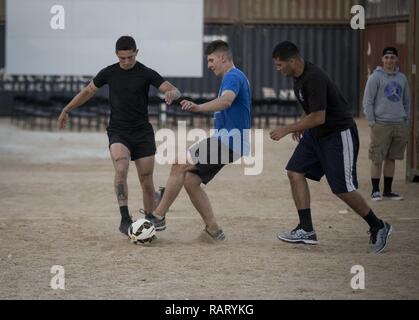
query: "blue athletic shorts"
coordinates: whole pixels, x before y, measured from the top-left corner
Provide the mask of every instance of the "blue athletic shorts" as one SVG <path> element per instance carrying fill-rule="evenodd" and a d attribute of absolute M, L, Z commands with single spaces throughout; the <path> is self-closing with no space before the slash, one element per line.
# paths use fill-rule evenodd
<path fill-rule="evenodd" d="M 354 126 L 349 129 L 331 134 L 321 138 L 315 136 L 310 130 L 306 130 L 287 165 L 285 170 L 305 174 L 306 178 L 313 180 L 318 181 L 325 175 L 331 189 L 334 194 L 340 194 L 355 191 L 358 187 L 356 166 L 359 149 L 359 140 L 357 128 L 358 127 Z"/>

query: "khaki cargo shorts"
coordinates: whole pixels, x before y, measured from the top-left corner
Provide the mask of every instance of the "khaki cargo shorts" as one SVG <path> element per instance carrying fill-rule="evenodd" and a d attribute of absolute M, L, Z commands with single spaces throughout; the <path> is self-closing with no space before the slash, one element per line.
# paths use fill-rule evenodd
<path fill-rule="evenodd" d="M 406 147 L 409 135 L 409 126 L 405 124 L 379 124 L 375 123 L 371 129 L 370 136 L 369 159 L 376 164 L 381 164 L 385 159 L 398 160 L 403 160 Z"/>

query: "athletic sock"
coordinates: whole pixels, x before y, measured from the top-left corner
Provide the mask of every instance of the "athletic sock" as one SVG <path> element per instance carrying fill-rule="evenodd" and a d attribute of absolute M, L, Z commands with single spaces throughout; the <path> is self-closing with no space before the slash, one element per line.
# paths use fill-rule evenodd
<path fill-rule="evenodd" d="M 312 221 L 311 216 L 311 210 L 309 207 L 308 209 L 304 209 L 298 210 L 298 213 L 300 221 L 300 225 L 303 230 L 307 232 L 309 232 L 313 231 Z"/>
<path fill-rule="evenodd" d="M 387 194 L 392 192 L 392 187 L 393 177 L 384 177 L 384 193 L 386 193 Z"/>
<path fill-rule="evenodd" d="M 367 222 L 371 229 L 380 229 L 384 226 L 383 221 L 378 218 L 374 213 L 372 210 L 370 210 L 367 216 L 363 217 L 366 222 Z"/>
<path fill-rule="evenodd" d="M 372 193 L 377 192 L 381 191 L 380 190 L 379 185 L 380 181 L 379 177 L 378 179 L 373 178 L 371 179 L 372 185 Z"/>
<path fill-rule="evenodd" d="M 131 218 L 129 214 L 128 206 L 120 206 L 120 212 L 122 220 L 130 220 Z"/>
<path fill-rule="evenodd" d="M 154 212 L 153 211 L 152 215 L 159 220 L 163 220 L 165 217 L 166 216 L 161 216 L 157 214 Z"/>

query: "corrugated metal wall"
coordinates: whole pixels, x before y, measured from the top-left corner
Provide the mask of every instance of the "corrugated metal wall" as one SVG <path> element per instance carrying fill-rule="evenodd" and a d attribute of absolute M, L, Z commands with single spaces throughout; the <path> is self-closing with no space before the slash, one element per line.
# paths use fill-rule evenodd
<path fill-rule="evenodd" d="M 245 71 L 250 81 L 254 100 L 263 98 L 263 88 L 273 88 L 278 96 L 281 91 L 286 95 L 292 90 L 292 81 L 281 76 L 274 68 L 271 56 L 273 47 L 281 40 L 290 40 L 299 45 L 305 58 L 322 67 L 338 85 L 353 108 L 356 115 L 358 114 L 359 104 L 359 33 L 354 31 L 347 26 L 318 26 L 286 25 L 257 25 L 251 26 L 217 25 L 206 25 L 205 30 L 205 38 L 211 41 L 220 38 L 227 40 L 232 47 L 236 66 Z M 204 56 L 204 77 L 200 79 L 188 78 L 173 78 L 169 79 L 186 94 L 195 97 L 213 97 L 217 92 L 220 81 L 207 69 Z"/>
<path fill-rule="evenodd" d="M 408 181 L 412 181 L 419 182 L 419 83 L 418 76 L 419 54 L 419 3 L 418 1 L 411 6 L 410 14 L 408 38 L 409 48 L 409 65 L 412 66 L 412 71 L 409 76 L 410 83 L 411 85 L 412 99 L 411 105 L 412 115 L 411 129 L 409 142 L 407 150 L 406 173 Z M 415 66 L 415 71 L 414 73 L 413 66 Z"/>
<path fill-rule="evenodd" d="M 0 0 L 0 23 L 4 21 L 5 19 L 5 0 Z"/>
<path fill-rule="evenodd" d="M 4 24 L 0 22 L 0 69 L 5 67 L 5 26 Z"/>
<path fill-rule="evenodd" d="M 203 78 L 169 78 L 167 79 L 180 88 L 185 95 L 193 97 L 212 98 L 216 96 L 220 82 L 207 67 L 206 59 L 203 55 Z M 242 58 L 243 56 L 241 52 L 242 48 L 242 36 L 241 29 L 236 26 L 228 25 L 204 25 L 204 40 L 203 45 L 204 51 L 209 42 L 220 39 L 227 41 L 232 49 L 237 67 L 242 68 L 243 64 Z M 153 90 L 152 93 L 156 91 Z"/>
<path fill-rule="evenodd" d="M 279 74 L 273 66 L 271 55 L 274 45 L 283 40 L 290 40 L 298 45 L 304 58 L 322 67 L 337 84 L 357 115 L 358 114 L 359 86 L 359 33 L 353 31 L 349 26 L 303 26 L 299 25 L 265 26 L 245 26 L 245 47 L 243 51 L 245 55 L 245 68 L 253 87 L 254 97 L 262 98 L 262 87 L 272 87 L 277 91 L 292 88 L 292 82 Z"/>
<path fill-rule="evenodd" d="M 418 0 L 376 0 L 374 1 L 366 0 L 364 5 L 365 9 L 366 17 L 367 21 L 371 22 L 378 21 L 386 22 L 395 21 L 407 21 L 409 17 L 409 13 L 410 3 Z"/>
<path fill-rule="evenodd" d="M 263 99 L 263 88 L 273 88 L 278 95 L 282 92 L 281 98 L 291 97 L 292 81 L 283 77 L 273 67 L 271 56 L 272 49 L 277 42 L 288 39 L 297 43 L 306 59 L 310 60 L 325 69 L 341 89 L 343 93 L 353 107 L 356 115 L 359 109 L 359 33 L 352 30 L 348 25 L 332 25 L 262 24 L 205 24 L 204 29 L 204 49 L 209 42 L 218 39 L 223 39 L 228 41 L 233 51 L 236 66 L 244 70 L 247 74 L 251 83 L 254 99 Z M 282 9 L 291 14 L 289 22 L 296 17 L 300 18 L 304 16 L 310 19 L 334 19 L 349 11 L 349 5 L 342 6 L 343 1 L 351 4 L 358 1 L 346 0 L 311 0 L 269 1 L 269 10 L 262 12 L 262 8 L 266 1 L 231 0 L 205 0 L 206 16 L 208 18 L 209 6 L 216 5 L 212 14 L 216 21 L 222 17 L 239 17 L 239 9 L 252 6 L 246 14 L 247 21 L 256 20 L 263 16 L 267 16 L 266 22 L 273 17 L 286 16 Z M 172 78 L 168 79 L 181 89 L 184 94 L 196 98 L 213 98 L 217 93 L 220 81 L 207 69 L 205 57 L 203 57 L 203 78 Z M 4 26 L 0 25 L 0 64 L 4 65 Z M 292 13 L 300 6 L 304 7 L 303 13 Z M 315 8 L 323 8 L 323 14 Z M 230 9 L 225 11 L 221 9 L 226 6 Z M 277 10 L 269 16 L 269 11 Z M 152 96 L 157 93 L 151 91 Z"/>
<path fill-rule="evenodd" d="M 356 0 L 267 0 L 243 0 L 241 3 L 241 16 L 244 23 L 297 23 L 301 24 L 348 23 L 351 17 L 350 10 L 353 5 L 361 3 Z"/>
<path fill-rule="evenodd" d="M 229 24 L 238 23 L 240 20 L 240 0 L 204 0 L 204 19 L 205 23 Z"/>
<path fill-rule="evenodd" d="M 339 24 L 348 23 L 351 17 L 350 10 L 352 6 L 363 2 L 363 0 L 205 0 L 204 11 L 205 23 L 238 23 L 251 24 L 255 23 L 274 24 L 323 24 L 328 23 Z"/>
<path fill-rule="evenodd" d="M 259 25 L 249 26 L 227 25 L 206 25 L 204 29 L 204 49 L 209 42 L 218 39 L 223 39 L 229 42 L 233 52 L 235 65 L 246 72 L 252 85 L 253 96 L 256 100 L 263 98 L 263 87 L 273 88 L 278 96 L 281 91 L 285 94 L 284 99 L 292 90 L 292 81 L 281 76 L 274 68 L 271 57 L 272 49 L 277 42 L 288 39 L 295 42 L 299 45 L 304 56 L 309 60 L 324 68 L 336 82 L 355 110 L 359 110 L 357 103 L 359 99 L 358 88 L 359 42 L 358 33 L 346 26 L 313 26 L 291 25 Z M 193 97 L 212 98 L 216 96 L 220 81 L 207 67 L 205 57 L 203 57 L 203 78 L 169 78 L 168 80 L 180 88 L 185 95 Z M 0 66 L 4 65 L 4 26 L 0 26 L 0 58 Z M 151 91 L 152 96 L 157 91 Z"/>

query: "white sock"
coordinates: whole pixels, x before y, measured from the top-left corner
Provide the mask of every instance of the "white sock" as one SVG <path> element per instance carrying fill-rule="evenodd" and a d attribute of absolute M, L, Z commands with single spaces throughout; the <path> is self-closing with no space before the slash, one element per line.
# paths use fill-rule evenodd
<path fill-rule="evenodd" d="M 164 216 L 157 215 L 157 214 L 153 212 L 152 215 L 158 219 L 161 220 L 165 219 L 164 218 Z"/>

